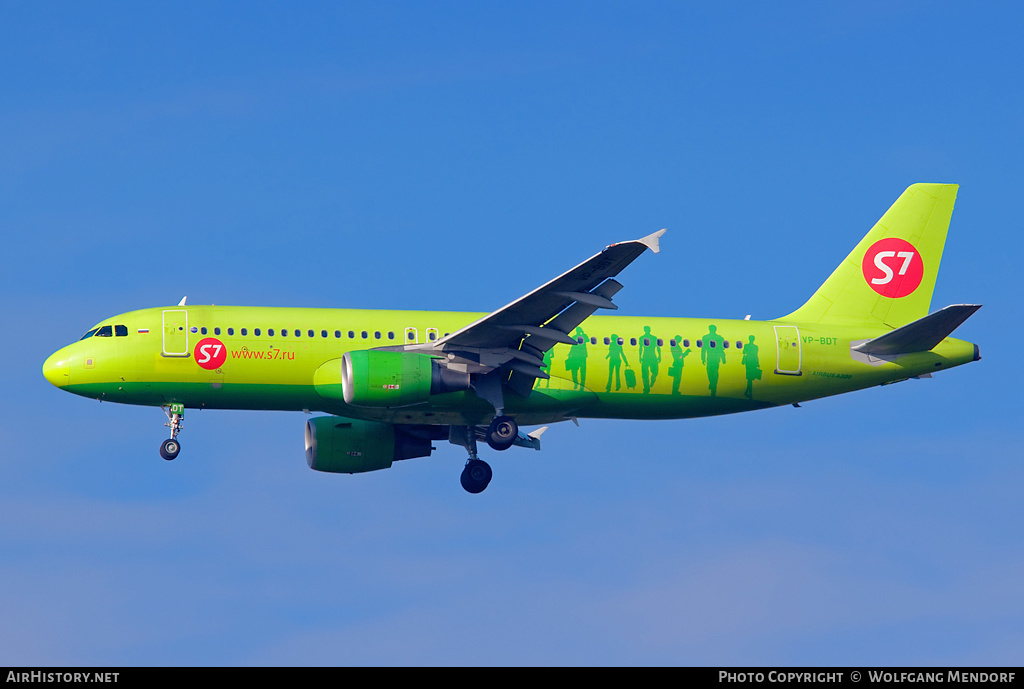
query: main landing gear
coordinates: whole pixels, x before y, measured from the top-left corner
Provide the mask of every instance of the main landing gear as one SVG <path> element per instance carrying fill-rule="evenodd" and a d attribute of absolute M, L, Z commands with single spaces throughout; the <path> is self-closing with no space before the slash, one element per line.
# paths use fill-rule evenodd
<path fill-rule="evenodd" d="M 171 429 L 171 437 L 161 443 L 159 452 L 161 457 L 168 461 L 174 460 L 178 455 L 180 451 L 180 444 L 176 438 L 177 434 L 182 430 L 183 424 L 184 404 L 173 404 L 167 407 L 162 407 L 169 421 L 164 425 Z"/>
<path fill-rule="evenodd" d="M 492 477 L 492 471 L 489 465 L 482 460 L 470 458 L 461 475 L 461 483 L 464 489 L 469 493 L 476 494 L 482 492 L 488 485 Z"/>
<path fill-rule="evenodd" d="M 486 489 L 492 477 L 492 471 L 489 465 L 478 458 L 477 445 L 477 426 L 451 426 L 449 430 L 449 441 L 454 444 L 461 445 L 467 449 L 469 456 L 465 467 L 461 475 L 461 484 L 466 491 L 473 494 L 479 493 Z"/>
<path fill-rule="evenodd" d="M 464 446 L 470 454 L 461 476 L 461 484 L 466 491 L 473 494 L 479 493 L 486 489 L 491 480 L 493 474 L 490 466 L 478 457 L 477 446 L 478 436 L 484 439 L 491 448 L 498 451 L 503 451 L 515 444 L 519 434 L 518 424 L 511 416 L 498 415 L 485 430 L 483 426 L 453 426 L 450 430 L 450 442 Z"/>
<path fill-rule="evenodd" d="M 514 443 L 518 435 L 518 426 L 516 422 L 512 417 L 506 416 L 497 416 L 491 423 L 488 428 L 486 436 L 486 441 L 491 448 L 497 451 L 503 451 L 511 447 Z"/>

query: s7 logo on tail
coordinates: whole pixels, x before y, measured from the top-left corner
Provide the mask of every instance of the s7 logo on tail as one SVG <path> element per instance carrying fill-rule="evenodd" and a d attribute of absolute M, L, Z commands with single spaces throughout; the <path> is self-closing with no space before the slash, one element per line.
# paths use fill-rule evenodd
<path fill-rule="evenodd" d="M 872 289 L 883 296 L 891 298 L 900 298 L 912 294 L 919 286 L 923 277 L 923 261 L 920 254 L 912 244 L 900 238 L 888 238 L 877 241 L 866 250 L 862 264 L 862 270 L 865 280 Z"/>

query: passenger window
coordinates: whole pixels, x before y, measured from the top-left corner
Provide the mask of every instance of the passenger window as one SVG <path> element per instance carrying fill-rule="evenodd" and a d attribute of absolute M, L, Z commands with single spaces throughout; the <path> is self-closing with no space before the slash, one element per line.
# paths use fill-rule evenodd
<path fill-rule="evenodd" d="M 374 333 L 374 337 L 375 339 L 379 339 L 381 338 L 381 334 L 379 331 L 375 331 Z"/>
<path fill-rule="evenodd" d="M 436 333 L 432 332 L 431 332 L 429 333 L 428 334 L 428 339 L 432 341 L 436 339 Z"/>
<path fill-rule="evenodd" d="M 201 329 L 201 334 L 206 335 L 208 332 L 208 330 L 206 326 L 203 326 Z"/>
<path fill-rule="evenodd" d="M 307 333 L 310 338 L 315 337 L 315 335 L 314 331 L 310 329 Z"/>
<path fill-rule="evenodd" d="M 196 326 L 192 326 L 190 330 L 194 334 L 198 332 L 198 330 Z"/>
<path fill-rule="evenodd" d="M 617 343 L 620 347 L 621 346 L 624 344 L 624 339 L 620 337 L 618 338 L 617 339 Z"/>
<path fill-rule="evenodd" d="M 650 345 L 650 339 L 648 338 L 643 338 L 643 344 L 645 347 L 649 347 Z"/>
<path fill-rule="evenodd" d="M 675 347 L 676 345 L 676 341 L 674 338 L 669 340 L 670 346 L 671 347 Z"/>
<path fill-rule="evenodd" d="M 234 334 L 234 330 L 231 326 L 227 329 L 227 333 L 229 336 L 233 336 Z"/>
<path fill-rule="evenodd" d="M 723 343 L 723 347 L 725 348 L 729 348 L 729 341 L 724 341 Z"/>
<path fill-rule="evenodd" d="M 610 338 L 608 337 L 604 337 L 603 341 L 605 345 L 610 345 Z"/>
<path fill-rule="evenodd" d="M 115 332 L 115 336 L 119 337 L 123 337 L 128 335 L 128 328 L 124 325 L 114 325 Z"/>
<path fill-rule="evenodd" d="M 274 330 L 272 329 L 268 329 L 267 333 L 269 337 L 270 336 L 274 336 Z"/>
<path fill-rule="evenodd" d="M 219 335 L 221 334 L 221 330 L 220 327 L 215 327 L 214 329 L 214 333 L 215 335 Z"/>
<path fill-rule="evenodd" d="M 741 341 L 737 341 L 736 344 L 736 348 L 738 349 L 742 349 L 743 345 Z"/>
<path fill-rule="evenodd" d="M 328 333 L 326 330 L 322 330 L 321 332 L 321 336 L 322 338 L 326 338 L 328 337 Z"/>
<path fill-rule="evenodd" d="M 683 342 L 683 346 L 686 347 L 690 347 L 690 342 L 688 339 L 684 339 Z"/>
<path fill-rule="evenodd" d="M 698 339 L 696 342 L 696 346 L 699 348 L 702 348 L 702 340 Z"/>
<path fill-rule="evenodd" d="M 248 333 L 247 328 L 241 328 L 240 333 L 242 336 L 246 336 Z"/>
<path fill-rule="evenodd" d="M 367 331 L 361 331 L 361 335 L 362 339 L 366 339 L 368 338 L 368 334 Z"/>
<path fill-rule="evenodd" d="M 260 336 L 261 332 L 262 331 L 258 328 L 255 328 L 254 331 L 254 336 Z"/>
<path fill-rule="evenodd" d="M 393 340 L 394 338 L 394 333 L 391 331 L 389 331 L 388 334 L 388 338 L 389 340 Z"/>
<path fill-rule="evenodd" d="M 350 331 L 352 330 L 348 331 L 348 336 L 351 340 L 352 339 L 355 337 L 354 331 Z"/>
<path fill-rule="evenodd" d="M 659 346 L 659 347 L 663 346 L 663 342 L 662 338 L 657 338 L 657 346 Z"/>
<path fill-rule="evenodd" d="M 597 343 L 597 338 L 595 337 L 591 337 L 590 340 L 592 345 L 596 345 Z"/>
<path fill-rule="evenodd" d="M 341 337 L 341 331 L 337 330 L 334 333 L 334 335 L 336 339 L 340 339 Z"/>
<path fill-rule="evenodd" d="M 636 338 L 630 338 L 630 342 L 631 346 L 635 346 L 637 343 L 637 342 Z"/>

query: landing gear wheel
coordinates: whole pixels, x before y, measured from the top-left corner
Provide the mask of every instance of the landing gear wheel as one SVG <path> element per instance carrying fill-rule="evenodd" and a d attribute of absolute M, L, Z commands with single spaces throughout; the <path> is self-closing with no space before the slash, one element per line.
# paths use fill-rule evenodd
<path fill-rule="evenodd" d="M 178 455 L 180 451 L 180 445 L 178 441 L 172 438 L 173 439 L 168 439 L 162 442 L 160 449 L 160 454 L 163 459 L 170 461 L 175 459 Z"/>
<path fill-rule="evenodd" d="M 516 422 L 512 417 L 506 416 L 498 416 L 491 423 L 487 432 L 486 439 L 489 446 L 496 451 L 502 451 L 507 449 L 513 445 L 518 435 L 518 426 Z"/>
<path fill-rule="evenodd" d="M 461 477 L 461 483 L 464 489 L 469 493 L 476 494 L 482 492 L 488 485 L 492 477 L 492 471 L 489 465 L 481 460 L 475 459 L 469 461 L 463 471 Z"/>

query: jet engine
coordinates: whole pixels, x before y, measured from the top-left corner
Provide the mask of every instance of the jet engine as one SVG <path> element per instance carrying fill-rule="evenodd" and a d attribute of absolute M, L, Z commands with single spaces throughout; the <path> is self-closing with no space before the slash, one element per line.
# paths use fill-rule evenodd
<path fill-rule="evenodd" d="M 470 374 L 451 371 L 430 356 L 412 352 L 359 350 L 345 353 L 341 359 L 341 386 L 344 400 L 347 404 L 370 407 L 398 407 L 427 401 L 430 395 L 469 389 L 470 385 Z"/>
<path fill-rule="evenodd" d="M 394 461 L 429 456 L 432 450 L 430 436 L 426 434 L 415 434 L 415 428 L 406 429 L 390 424 L 352 419 L 336 416 L 315 417 L 307 421 L 305 431 L 305 450 L 308 467 L 315 470 L 332 473 L 358 473 L 389 468 Z"/>

